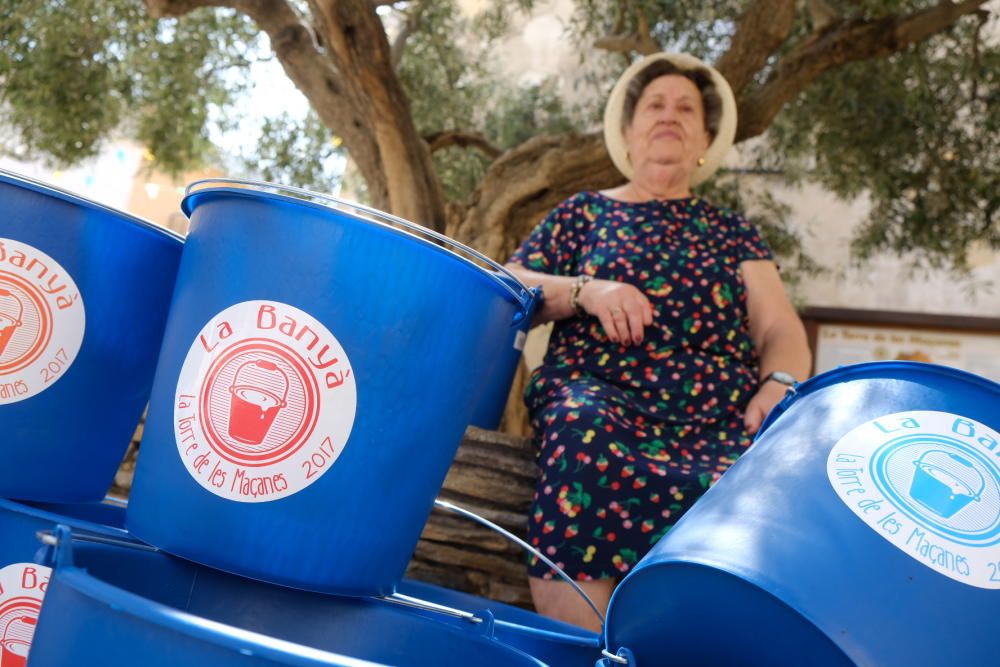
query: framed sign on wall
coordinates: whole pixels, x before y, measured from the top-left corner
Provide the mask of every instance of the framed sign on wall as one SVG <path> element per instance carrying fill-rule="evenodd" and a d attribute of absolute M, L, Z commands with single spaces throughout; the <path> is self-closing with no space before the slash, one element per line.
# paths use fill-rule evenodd
<path fill-rule="evenodd" d="M 843 365 L 882 360 L 905 360 L 926 362 L 958 368 L 1000 382 L 1000 319 L 836 309 L 806 308 L 802 313 L 813 353 L 814 375 Z"/>

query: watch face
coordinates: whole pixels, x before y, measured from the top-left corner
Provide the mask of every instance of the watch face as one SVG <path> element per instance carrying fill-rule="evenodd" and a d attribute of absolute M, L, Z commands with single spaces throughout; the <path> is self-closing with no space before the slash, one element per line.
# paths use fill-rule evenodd
<path fill-rule="evenodd" d="M 791 375 L 787 373 L 779 371 L 775 371 L 769 375 L 768 379 L 772 379 L 782 384 L 789 386 L 794 386 L 796 382 L 795 378 Z"/>

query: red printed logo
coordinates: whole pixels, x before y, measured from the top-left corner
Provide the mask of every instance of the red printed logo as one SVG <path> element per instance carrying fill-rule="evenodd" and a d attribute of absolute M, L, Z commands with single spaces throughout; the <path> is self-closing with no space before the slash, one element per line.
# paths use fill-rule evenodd
<path fill-rule="evenodd" d="M 81 345 L 85 326 L 84 308 L 74 281 L 56 261 L 36 248 L 10 239 L 0 239 L 0 405 L 24 400 L 38 394 L 64 375 L 75 359 Z"/>
<path fill-rule="evenodd" d="M 51 571 L 48 567 L 26 563 L 16 563 L 0 569 L 0 667 L 25 667 L 45 591 L 47 587 Z"/>
<path fill-rule="evenodd" d="M 333 465 L 343 449 L 352 428 L 356 409 L 356 386 L 347 354 L 327 328 L 302 310 L 279 302 L 256 301 L 240 303 L 223 311 L 204 327 L 189 351 L 178 381 L 175 408 L 175 431 L 179 452 L 187 470 L 203 487 L 223 497 L 244 502 L 261 502 L 287 497 L 313 483 Z"/>

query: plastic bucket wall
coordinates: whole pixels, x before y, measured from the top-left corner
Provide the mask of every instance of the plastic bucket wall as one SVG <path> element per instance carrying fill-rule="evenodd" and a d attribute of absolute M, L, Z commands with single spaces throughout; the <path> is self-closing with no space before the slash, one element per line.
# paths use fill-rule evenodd
<path fill-rule="evenodd" d="M 175 667 L 179 665 L 212 665 L 218 667 L 257 665 L 326 665 L 383 664 L 405 667 L 440 665 L 476 665 L 480 667 L 539 667 L 544 664 L 491 638 L 489 618 L 479 625 L 458 619 L 434 621 L 382 600 L 330 596 L 253 582 L 161 554 L 97 545 L 75 545 L 71 566 L 62 552 L 55 556 L 55 569 L 41 617 L 32 654 L 32 667 L 62 667 L 68 664 L 140 664 L 151 667 Z"/>
<path fill-rule="evenodd" d="M 100 503 L 69 505 L 23 504 L 0 499 L 0 666 L 21 664 L 31 646 L 33 633 L 50 574 L 49 568 L 35 563 L 35 556 L 40 546 L 36 532 L 53 530 L 58 524 L 70 525 L 82 533 L 125 541 L 129 538 L 123 528 L 125 515 L 122 506 Z"/>
<path fill-rule="evenodd" d="M 482 377 L 483 393 L 470 420 L 470 424 L 477 427 L 491 430 L 497 428 L 501 421 L 511 389 L 512 382 L 522 356 L 527 333 L 531 326 L 531 321 L 535 310 L 541 305 L 541 292 L 533 288 L 534 298 L 531 303 L 531 307 L 524 318 L 511 329 L 508 346 L 498 354 L 495 365 L 491 373 Z M 503 274 L 497 274 L 498 278 L 516 287 L 515 283 Z"/>
<path fill-rule="evenodd" d="M 626 577 L 611 601 L 606 632 L 610 650 L 631 649 L 637 665 L 658 665 L 669 659 L 679 664 L 830 665 L 894 665 L 993 664 L 1000 649 L 1000 637 L 993 626 L 1000 609 L 1000 465 L 997 429 L 1000 424 L 1000 385 L 961 371 L 920 363 L 884 362 L 840 368 L 807 381 L 773 410 L 755 444 Z M 921 505 L 920 458 L 932 451 L 943 451 L 964 461 L 956 472 L 972 470 L 984 481 L 979 496 L 951 514 Z M 720 608 L 736 621 L 719 626 Z"/>
<path fill-rule="evenodd" d="M 191 193 L 183 202 L 192 222 L 180 269 L 130 501 L 127 525 L 136 536 L 169 552 L 244 576 L 319 591 L 358 595 L 388 593 L 403 572 L 478 399 L 482 373 L 488 373 L 531 304 L 528 289 L 515 290 L 472 262 L 418 237 L 345 210 L 255 190 L 219 187 Z M 248 375 L 248 361 L 266 363 Z"/>
<path fill-rule="evenodd" d="M 519 608 L 476 596 L 417 581 L 403 580 L 397 587 L 397 592 L 417 599 L 461 610 L 476 613 L 487 609 L 495 619 L 494 635 L 497 640 L 522 651 L 553 667 L 572 667 L 593 665 L 601 656 L 601 638 L 593 632 Z"/>
<path fill-rule="evenodd" d="M 0 473 L 0 496 L 64 502 L 99 501 L 107 491 L 147 401 L 182 246 L 180 237 L 126 214 L 0 170 L 0 352 L 0 436 L 4 444 L 5 461 Z"/>

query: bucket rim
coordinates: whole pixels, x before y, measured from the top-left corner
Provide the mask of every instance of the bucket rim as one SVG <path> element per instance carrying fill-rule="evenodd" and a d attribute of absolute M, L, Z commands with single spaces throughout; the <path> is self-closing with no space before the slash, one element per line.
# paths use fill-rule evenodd
<path fill-rule="evenodd" d="M 307 646 L 198 616 L 143 597 L 101 580 L 87 573 L 84 569 L 72 565 L 54 568 L 52 577 L 82 595 L 101 605 L 112 608 L 118 613 L 124 613 L 149 623 L 238 653 L 250 651 L 255 655 L 298 667 L 386 667 L 385 665 Z"/>
<path fill-rule="evenodd" d="M 176 241 L 180 243 L 184 243 L 184 236 L 150 221 L 128 212 L 115 208 L 34 178 L 0 167 L 0 182 L 20 187 L 62 200 L 69 203 L 101 212 L 108 213 Z"/>
<path fill-rule="evenodd" d="M 129 540 L 136 541 L 126 529 L 100 523 L 87 519 L 80 519 L 74 516 L 62 515 L 50 510 L 41 508 L 28 503 L 4 498 L 0 498 L 0 510 L 4 510 L 25 515 L 54 524 L 68 524 L 73 526 L 77 529 L 99 534 L 109 534 L 125 538 Z M 99 505 L 104 502 L 84 503 L 46 503 L 37 501 L 41 504 L 60 504 L 71 506 Z M 112 503 L 105 503 L 110 507 L 121 507 Z"/>
<path fill-rule="evenodd" d="M 925 362 L 898 360 L 877 361 L 865 362 L 837 367 L 814 376 L 797 385 L 796 394 L 806 393 L 827 386 L 833 382 L 842 380 L 844 376 L 852 377 L 866 375 L 882 369 L 903 369 L 925 374 L 948 375 L 982 385 L 987 389 L 1000 393 L 1000 384 L 987 378 L 968 371 L 949 366 Z"/>
<path fill-rule="evenodd" d="M 818 622 L 815 618 L 798 604 L 794 604 L 775 595 L 773 590 L 784 590 L 784 587 L 778 584 L 762 572 L 707 558 L 690 556 L 674 556 L 661 562 L 699 567 L 737 579 L 756 589 L 762 594 L 793 611 L 829 641 L 831 646 L 839 651 L 846 657 L 851 657 Z M 636 587 L 634 580 L 648 577 L 652 566 L 635 567 L 615 589 L 609 602 L 607 613 L 607 621 L 603 626 L 602 638 L 609 651 L 621 648 L 632 648 L 627 646 L 614 646 L 610 643 L 612 630 L 614 626 L 612 612 L 615 607 L 615 601 L 620 591 Z M 656 632 L 656 627 L 649 627 L 647 632 Z M 633 580 L 629 587 L 625 587 L 629 579 Z M 771 586 L 771 589 L 765 588 L 761 583 Z M 648 613 L 648 610 L 638 610 L 642 613 Z"/>
<path fill-rule="evenodd" d="M 186 193 L 181 203 L 181 210 L 190 219 L 200 202 L 200 197 L 214 195 L 231 195 L 248 199 L 262 198 L 276 202 L 295 204 L 323 211 L 331 210 L 346 214 L 449 255 L 483 274 L 512 296 L 523 312 L 527 312 L 537 298 L 537 294 L 507 268 L 484 254 L 445 235 L 424 226 L 366 205 L 317 192 L 270 182 L 231 178 L 210 178 L 191 182 L 186 188 Z M 490 267 L 488 269 L 474 262 L 469 256 Z M 439 241 L 442 245 L 435 244 L 425 237 Z"/>
<path fill-rule="evenodd" d="M 925 362 L 896 360 L 865 362 L 842 366 L 820 373 L 800 383 L 796 384 L 765 418 L 755 436 L 755 442 L 790 407 L 804 397 L 834 384 L 857 379 L 901 379 L 898 375 L 894 377 L 886 376 L 883 371 L 904 371 L 909 374 L 932 376 L 943 376 L 969 383 L 996 395 L 1000 401 L 1000 384 L 988 378 L 958 368 Z"/>

